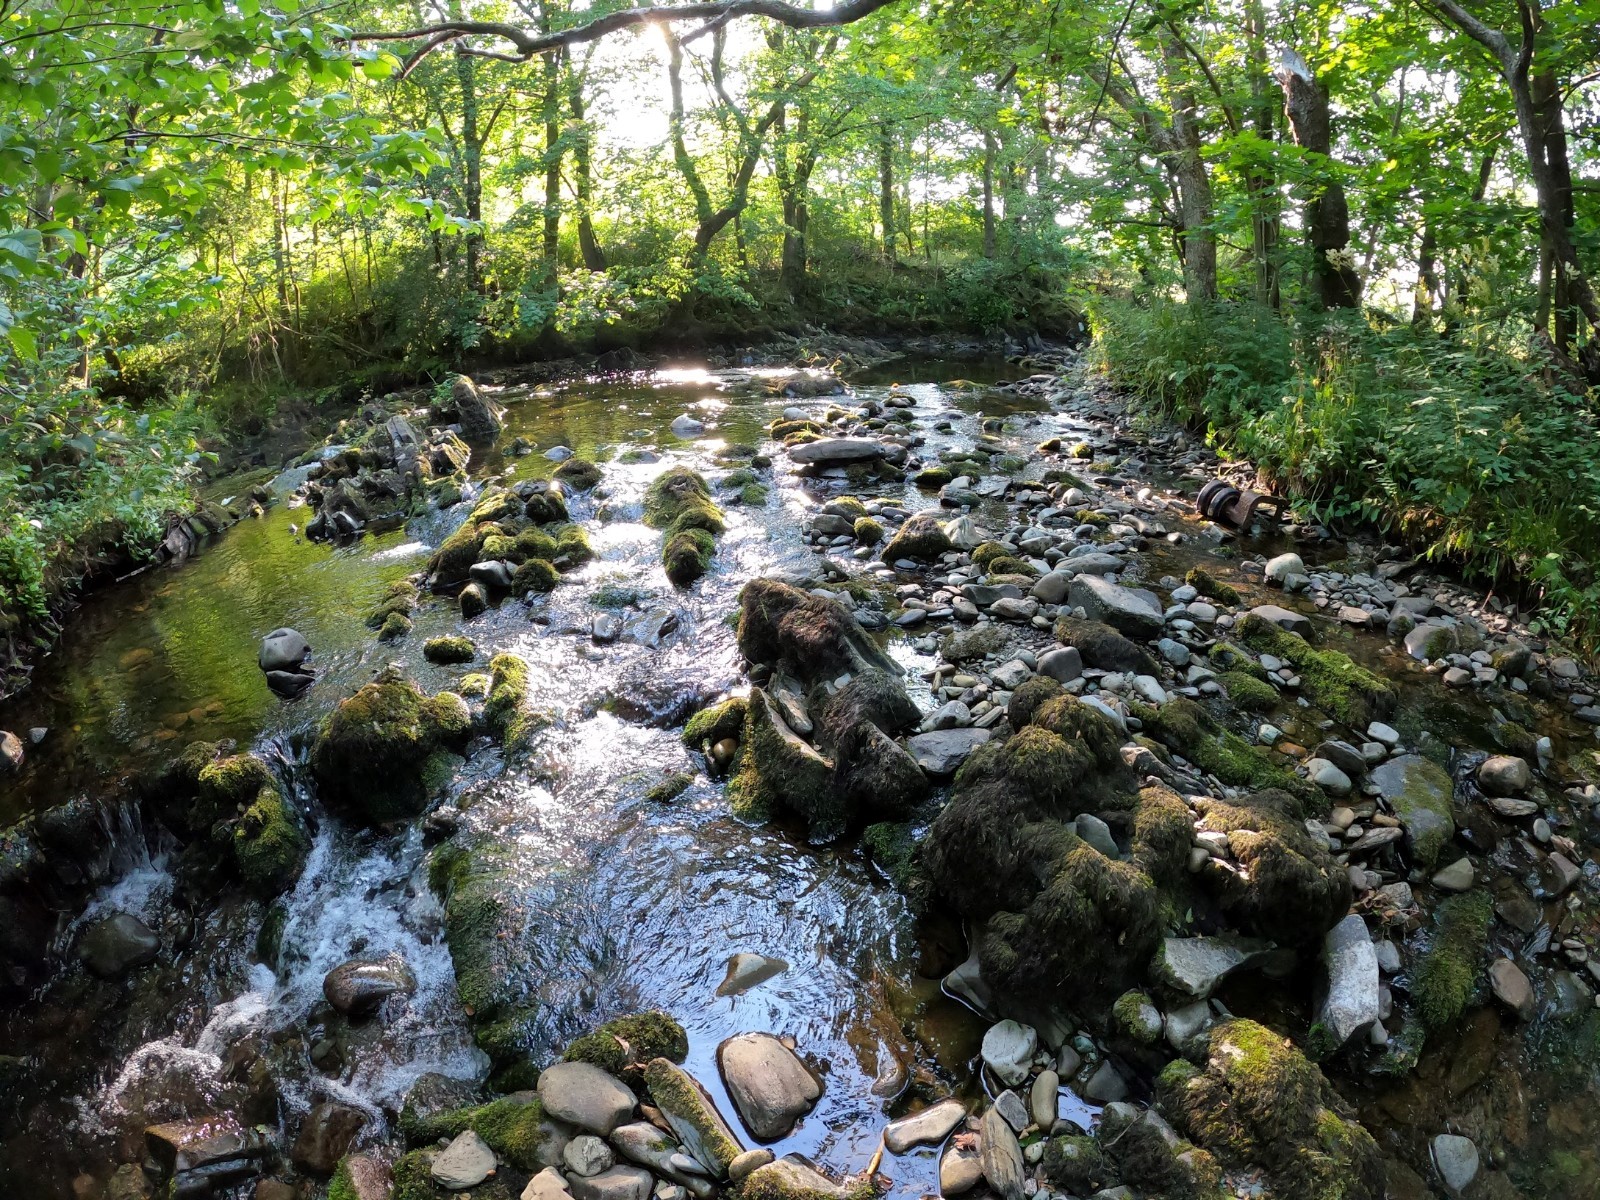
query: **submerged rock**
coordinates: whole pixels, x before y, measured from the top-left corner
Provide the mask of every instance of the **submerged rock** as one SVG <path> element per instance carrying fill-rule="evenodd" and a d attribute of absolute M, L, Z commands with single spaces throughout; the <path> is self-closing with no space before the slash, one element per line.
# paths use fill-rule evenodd
<path fill-rule="evenodd" d="M 391 995 L 410 994 L 416 990 L 417 981 L 409 966 L 398 954 L 391 954 L 375 960 L 354 959 L 342 964 L 328 972 L 323 981 L 323 993 L 328 1002 L 338 1011 L 347 1015 L 365 1015 L 374 1011 Z"/>
<path fill-rule="evenodd" d="M 155 961 L 161 950 L 161 937 L 141 920 L 131 914 L 118 912 L 103 918 L 89 927 L 80 938 L 77 951 L 79 957 L 94 974 L 107 979 L 117 978 L 129 971 Z"/>
<path fill-rule="evenodd" d="M 728 962 L 725 977 L 716 990 L 717 997 L 738 996 L 763 982 L 788 970 L 790 965 L 783 960 L 749 952 L 740 952 L 731 956 Z"/>
<path fill-rule="evenodd" d="M 323 1102 L 313 1106 L 303 1120 L 291 1152 L 291 1159 L 297 1168 L 314 1174 L 327 1175 L 333 1172 L 367 1121 L 367 1114 L 357 1107 L 333 1102 Z"/>
<path fill-rule="evenodd" d="M 718 1063 L 730 1097 L 749 1131 L 759 1140 L 769 1141 L 788 1136 L 797 1121 L 811 1110 L 821 1093 L 820 1083 L 789 1048 L 771 1034 L 742 1034 L 724 1041 L 718 1048 Z"/>
<path fill-rule="evenodd" d="M 207 1195 L 215 1189 L 260 1173 L 273 1149 L 271 1138 L 265 1131 L 257 1128 L 246 1129 L 232 1116 L 222 1115 L 149 1126 L 144 1135 L 147 1152 L 176 1196 Z"/>
<path fill-rule="evenodd" d="M 917 1112 L 891 1122 L 884 1131 L 884 1143 L 890 1153 L 900 1155 L 917 1146 L 940 1144 L 966 1119 L 966 1107 L 961 1101 L 952 1098 L 939 1101 Z"/>

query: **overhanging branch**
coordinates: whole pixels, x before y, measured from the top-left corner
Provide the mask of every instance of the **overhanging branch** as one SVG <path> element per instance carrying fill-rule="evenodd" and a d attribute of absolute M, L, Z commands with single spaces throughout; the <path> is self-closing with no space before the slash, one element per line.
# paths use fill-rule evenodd
<path fill-rule="evenodd" d="M 897 1 L 893 0 L 850 0 L 827 9 L 804 8 L 781 0 L 699 0 L 681 5 L 659 5 L 614 11 L 569 29 L 553 32 L 537 32 L 512 23 L 464 20 L 449 20 L 398 31 L 364 31 L 351 33 L 344 40 L 349 43 L 422 42 L 405 58 L 402 79 L 427 55 L 442 46 L 469 38 L 485 38 L 510 45 L 510 51 L 475 49 L 474 53 L 521 63 L 558 49 L 595 41 L 615 32 L 645 25 L 692 21 L 710 23 L 690 36 L 699 36 L 738 16 L 761 16 L 795 29 L 834 27 L 851 24 Z"/>

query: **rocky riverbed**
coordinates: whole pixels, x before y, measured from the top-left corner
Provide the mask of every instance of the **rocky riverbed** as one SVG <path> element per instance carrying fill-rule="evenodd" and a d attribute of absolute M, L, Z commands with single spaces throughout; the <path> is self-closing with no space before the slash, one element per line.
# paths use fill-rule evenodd
<path fill-rule="evenodd" d="M 437 398 L 387 397 L 252 493 L 274 501 L 185 568 L 90 607 L 90 644 L 3 720 L 16 730 L 0 898 L 8 1091 L 0 1172 L 17 1194 L 48 1196 L 498 1197 L 538 1200 L 833 1200 L 877 1194 L 1067 1198 L 1581 1196 L 1593 1193 L 1600 1024 L 1594 885 L 1600 710 L 1584 666 L 1534 633 L 1537 614 L 1455 583 L 1379 541 L 1343 541 L 1312 524 L 1229 529 L 1199 517 L 1196 493 L 1228 469 L 1185 432 L 1134 419 L 1067 352 L 1036 348 L 1010 365 L 903 363 L 844 372 L 740 366 L 549 383 L 461 379 Z"/>

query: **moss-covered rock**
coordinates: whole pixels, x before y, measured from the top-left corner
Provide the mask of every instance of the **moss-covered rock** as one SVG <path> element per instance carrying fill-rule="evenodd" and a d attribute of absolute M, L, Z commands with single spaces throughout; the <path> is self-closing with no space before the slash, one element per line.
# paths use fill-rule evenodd
<path fill-rule="evenodd" d="M 704 575 L 709 568 L 716 549 L 715 539 L 711 533 L 703 529 L 693 528 L 669 533 L 663 543 L 661 560 L 667 579 L 676 586 L 687 587 Z"/>
<path fill-rule="evenodd" d="M 694 714 L 686 724 L 681 737 L 684 745 L 698 751 L 706 744 L 714 744 L 728 738 L 738 739 L 742 735 L 748 704 L 744 697 L 735 696 L 707 707 Z"/>
<path fill-rule="evenodd" d="M 553 473 L 556 478 L 578 491 L 586 491 L 596 486 L 602 477 L 601 467 L 588 460 L 574 457 L 561 464 Z"/>
<path fill-rule="evenodd" d="M 524 748 L 532 737 L 549 724 L 549 716 L 532 705 L 530 673 L 527 662 L 515 654 L 501 653 L 490 659 L 490 685 L 485 704 L 485 723 L 501 740 L 508 754 Z"/>
<path fill-rule="evenodd" d="M 1084 665 L 1101 670 L 1154 675 L 1160 673 L 1154 659 L 1142 648 L 1106 624 L 1063 616 L 1055 623 L 1054 634 L 1060 644 L 1078 649 Z"/>
<path fill-rule="evenodd" d="M 489 600 L 486 589 L 480 583 L 472 582 L 463 587 L 458 594 L 457 601 L 459 609 L 463 618 L 469 620 L 483 613 L 488 608 Z"/>
<path fill-rule="evenodd" d="M 1196 802 L 1200 831 L 1225 833 L 1236 868 L 1225 867 L 1213 860 L 1200 876 L 1236 928 L 1250 935 L 1268 938 L 1284 945 L 1307 946 L 1319 943 L 1324 933 L 1346 915 L 1352 896 L 1347 870 L 1335 860 L 1322 843 L 1313 840 L 1305 828 L 1306 809 L 1296 797 L 1279 790 L 1265 790 L 1236 801 L 1205 799 Z"/>
<path fill-rule="evenodd" d="M 585 529 L 578 524 L 567 524 L 558 529 L 556 539 L 556 553 L 553 560 L 562 570 L 571 570 L 593 561 L 596 556 Z"/>
<path fill-rule="evenodd" d="M 453 1139 L 469 1129 L 477 1133 L 507 1164 L 523 1172 L 535 1172 L 545 1166 L 560 1164 L 560 1143 L 565 1140 L 557 1126 L 546 1118 L 538 1098 L 530 1093 L 520 1093 L 481 1104 L 421 1116 L 408 1108 L 402 1111 L 401 1130 L 409 1146 L 427 1146 L 444 1139 Z"/>
<path fill-rule="evenodd" d="M 1218 678 L 1234 705 L 1242 711 L 1260 713 L 1267 712 L 1276 707 L 1279 698 L 1277 690 L 1271 685 L 1244 671 L 1228 671 L 1222 673 Z"/>
<path fill-rule="evenodd" d="M 880 523 L 869 517 L 864 516 L 857 519 L 854 524 L 853 531 L 856 541 L 863 546 L 871 546 L 876 545 L 882 541 L 885 535 L 885 531 Z"/>
<path fill-rule="evenodd" d="M 718 535 L 726 528 L 724 518 L 712 499 L 710 490 L 703 476 L 688 467 L 673 467 L 656 477 L 647 488 L 644 503 L 644 522 L 657 530 L 671 531 L 679 529 L 697 528 Z"/>
<path fill-rule="evenodd" d="M 1397 702 L 1397 692 L 1389 682 L 1358 666 L 1347 656 L 1337 651 L 1315 649 L 1302 638 L 1254 614 L 1248 614 L 1236 625 L 1236 633 L 1245 645 L 1259 653 L 1269 653 L 1292 664 L 1300 675 L 1303 693 L 1316 705 L 1350 727 L 1364 730 L 1370 722 L 1391 715 Z"/>
<path fill-rule="evenodd" d="M 1263 1169 L 1275 1194 L 1306 1200 L 1384 1200 L 1385 1184 L 1382 1159 L 1375 1143 L 1313 1063 L 1275 1032 L 1249 1020 L 1230 1020 L 1211 1031 L 1208 1061 L 1202 1070 L 1180 1060 L 1162 1074 L 1157 1087 L 1161 1110 L 1189 1137 L 1230 1166 Z"/>
<path fill-rule="evenodd" d="M 835 766 L 833 786 L 851 814 L 864 813 L 877 817 L 898 818 L 907 816 L 929 793 L 930 783 L 915 759 L 872 721 L 861 719 L 850 723 L 832 746 Z"/>
<path fill-rule="evenodd" d="M 652 803 L 664 804 L 674 800 L 693 784 L 695 777 L 691 772 L 679 771 L 668 774 L 646 789 L 643 799 Z"/>
<path fill-rule="evenodd" d="M 652 1059 L 661 1058 L 681 1064 L 688 1054 L 688 1039 L 683 1027 L 671 1017 L 656 1010 L 614 1019 L 572 1042 L 562 1055 L 565 1061 L 590 1063 L 637 1086 L 642 1082 L 645 1067 Z"/>
<path fill-rule="evenodd" d="M 1009 556 L 1000 556 L 991 560 L 988 565 L 988 571 L 992 576 L 1009 575 L 1018 575 L 1032 578 L 1037 576 L 1038 572 L 1032 565 L 1021 559 Z"/>
<path fill-rule="evenodd" d="M 885 874 L 898 890 L 916 900 L 926 894 L 926 882 L 920 872 L 918 856 L 918 841 L 914 825 L 908 822 L 880 822 L 866 826 L 862 833 L 862 843 L 873 863 Z"/>
<path fill-rule="evenodd" d="M 552 563 L 540 558 L 528 558 L 519 565 L 512 574 L 511 593 L 518 598 L 534 594 L 541 594 L 553 591 L 559 582 L 559 574 Z"/>
<path fill-rule="evenodd" d="M 953 550 L 954 546 L 940 524 L 936 513 L 922 512 L 912 515 L 903 523 L 884 547 L 880 556 L 884 562 L 891 563 L 903 560 L 932 563 Z"/>
<path fill-rule="evenodd" d="M 1117 1031 L 1140 1045 L 1149 1046 L 1160 1042 L 1163 1030 L 1162 1015 L 1144 992 L 1134 989 L 1126 992 L 1115 1001 L 1112 1007 L 1112 1018 Z"/>
<path fill-rule="evenodd" d="M 1202 567 L 1197 565 L 1189 570 L 1184 578 L 1185 583 L 1195 588 L 1201 595 L 1230 607 L 1237 606 L 1241 603 L 1240 594 L 1233 587 L 1216 579 Z"/>
<path fill-rule="evenodd" d="M 461 745 L 470 730 L 471 718 L 462 697 L 445 691 L 428 698 L 409 680 L 388 680 L 369 684 L 340 703 L 323 724 L 312 752 L 311 765 L 325 801 L 375 823 L 418 814 L 427 798 L 421 776 L 426 762 L 435 751 Z"/>
<path fill-rule="evenodd" d="M 740 650 L 748 661 L 774 667 L 782 666 L 797 678 L 806 680 L 875 668 L 898 677 L 902 670 L 862 629 L 848 609 L 834 599 L 815 596 L 774 580 L 756 579 L 747 584 L 741 592 L 737 642 Z"/>
<path fill-rule="evenodd" d="M 1013 730 L 1020 730 L 1032 723 L 1034 715 L 1043 704 L 1063 694 L 1062 686 L 1058 681 L 1048 676 L 1039 675 L 1030 678 L 1013 691 L 1007 710 L 1007 719 Z"/>
<path fill-rule="evenodd" d="M 946 466 L 930 466 L 920 470 L 914 478 L 914 482 L 919 489 L 931 491 L 935 491 L 950 483 L 954 477 L 954 473 Z"/>
<path fill-rule="evenodd" d="M 489 534 L 484 531 L 479 521 L 469 518 L 441 543 L 429 560 L 428 570 L 438 584 L 447 585 L 465 580 L 472 565 L 480 560 L 479 551 L 482 542 Z"/>
<path fill-rule="evenodd" d="M 833 786 L 833 765 L 791 730 L 764 691 L 758 688 L 750 693 L 738 754 L 728 786 L 729 805 L 736 816 L 749 820 L 766 820 L 785 810 L 805 819 L 814 836 L 825 839 L 837 836 L 844 828 L 847 816 L 846 802 Z"/>
<path fill-rule="evenodd" d="M 274 897 L 291 886 L 302 872 L 311 842 L 275 785 L 262 788 L 257 797 L 235 825 L 233 837 L 234 856 L 241 875 L 249 888 L 260 896 Z"/>
<path fill-rule="evenodd" d="M 1310 815 L 1325 811 L 1328 801 L 1319 789 L 1272 759 L 1267 752 L 1230 731 L 1221 729 L 1203 707 L 1185 697 L 1176 697 L 1157 709 L 1140 704 L 1132 705 L 1132 714 L 1143 722 L 1147 734 L 1230 786 L 1285 790 L 1305 804 Z"/>
<path fill-rule="evenodd" d="M 1087 1196 L 1101 1188 L 1109 1177 L 1108 1166 L 1098 1144 L 1093 1138 L 1085 1136 L 1064 1136 L 1051 1138 L 1044 1143 L 1042 1164 L 1046 1179 L 1071 1194 Z"/>
<path fill-rule="evenodd" d="M 564 489 L 559 481 L 553 480 L 536 488 L 527 498 L 524 504 L 524 512 L 527 519 L 537 525 L 563 524 L 570 520 Z"/>
<path fill-rule="evenodd" d="M 1493 910 L 1489 893 L 1477 890 L 1446 898 L 1436 910 L 1431 938 L 1412 972 L 1412 995 L 1425 1028 L 1436 1031 L 1450 1026 L 1462 1015 L 1479 985 L 1488 930 Z"/>
<path fill-rule="evenodd" d="M 476 647 L 470 639 L 463 636 L 443 635 L 428 639 L 424 644 L 423 650 L 424 658 L 429 662 L 440 665 L 454 665 L 470 662 L 476 657 Z"/>
<path fill-rule="evenodd" d="M 1037 706 L 1030 723 L 1003 743 L 990 742 L 971 755 L 958 775 L 952 799 L 935 818 L 920 855 L 935 893 L 982 930 L 977 947 L 985 979 L 994 987 L 1039 1000 L 1111 998 L 1139 977 L 1173 912 L 1169 890 L 1183 882 L 1191 837 L 1188 810 L 1176 794 L 1154 787 L 1132 795 L 1132 775 L 1121 762 L 1118 730 L 1100 711 L 1062 693 Z M 1077 836 L 1071 823 L 1079 812 L 1119 809 L 1130 833 L 1130 854 L 1126 860 L 1110 858 Z"/>
<path fill-rule="evenodd" d="M 646 1064 L 645 1081 L 651 1097 L 692 1156 L 719 1177 L 725 1177 L 729 1165 L 742 1150 L 732 1132 L 709 1098 L 691 1076 L 667 1058 L 659 1057 Z"/>
<path fill-rule="evenodd" d="M 558 553 L 556 539 L 543 530 L 527 529 L 518 533 L 512 541 L 509 551 L 501 556 L 517 565 L 532 559 L 541 559 L 549 562 L 554 560 Z"/>
<path fill-rule="evenodd" d="M 396 582 L 367 616 L 366 623 L 369 629 L 380 630 L 385 628 L 391 617 L 397 616 L 408 619 L 419 602 L 420 594 L 416 585 L 408 579 Z"/>

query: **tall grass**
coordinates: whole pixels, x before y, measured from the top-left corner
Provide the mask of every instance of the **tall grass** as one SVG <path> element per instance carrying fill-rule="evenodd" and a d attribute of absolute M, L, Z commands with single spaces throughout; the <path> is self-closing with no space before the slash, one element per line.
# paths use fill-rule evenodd
<path fill-rule="evenodd" d="M 1141 303 L 1102 300 L 1091 306 L 1099 364 L 1110 378 L 1144 403 L 1206 432 L 1220 452 L 1251 461 L 1265 479 L 1324 521 L 1365 523 L 1480 578 L 1534 588 L 1543 595 L 1541 622 L 1548 632 L 1568 634 L 1592 649 L 1600 646 L 1600 437 L 1590 399 L 1554 383 L 1490 331 L 1459 330 L 1449 338 L 1400 326 L 1375 328 L 1357 313 L 1281 316 L 1249 303 L 1190 306 L 1164 300 Z"/>

